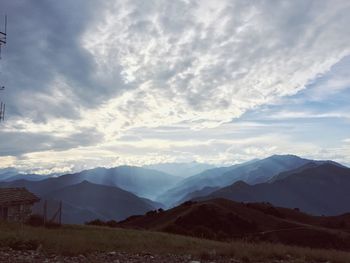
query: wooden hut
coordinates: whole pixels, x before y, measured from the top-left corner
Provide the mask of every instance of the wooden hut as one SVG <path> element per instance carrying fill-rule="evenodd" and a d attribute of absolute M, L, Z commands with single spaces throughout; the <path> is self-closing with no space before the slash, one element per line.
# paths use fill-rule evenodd
<path fill-rule="evenodd" d="M 31 215 L 33 204 L 41 200 L 37 196 L 30 192 L 25 188 L 0 188 L 0 220 L 18 221 L 22 223 L 24 221 Z"/>

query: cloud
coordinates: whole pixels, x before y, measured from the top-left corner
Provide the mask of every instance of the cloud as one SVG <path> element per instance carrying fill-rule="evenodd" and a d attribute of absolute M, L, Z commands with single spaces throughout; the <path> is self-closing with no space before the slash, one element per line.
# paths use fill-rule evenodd
<path fill-rule="evenodd" d="M 94 107 L 102 100 L 117 92 L 114 87 L 104 85 L 104 81 L 94 74 L 96 66 L 95 59 L 81 45 L 82 34 L 97 20 L 99 14 L 107 5 L 96 1 L 40 1 L 31 0 L 27 1 L 13 0 L 15 1 L 3 1 L 0 6 L 2 11 L 8 15 L 8 43 L 3 51 L 2 70 L 2 79 L 8 89 L 4 94 L 7 103 L 10 116 L 30 117 L 34 122 L 45 122 L 54 117 L 78 118 L 80 107 Z"/>
<path fill-rule="evenodd" d="M 333 118 L 350 119 L 350 114 L 346 112 L 332 112 L 322 113 L 318 112 L 302 111 L 285 111 L 281 110 L 283 111 L 276 112 L 271 116 L 266 116 L 266 119 L 277 119 L 281 120 L 292 119 L 300 119 L 309 118 L 313 119 L 318 118 Z"/>
<path fill-rule="evenodd" d="M 348 20 L 346 11 L 349 6 L 338 3 L 296 1 L 292 3 L 281 2 L 277 3 L 267 2 L 246 3 L 227 1 L 220 1 L 216 5 L 212 1 L 202 2 L 171 1 L 149 1 L 145 4 L 138 1 L 117 2 L 107 13 L 105 21 L 96 25 L 96 32 L 109 41 L 94 43 L 88 32 L 85 41 L 87 47 L 98 60 L 99 65 L 110 65 L 119 60 L 125 82 L 138 87 L 130 92 L 130 98 L 120 106 L 130 120 L 142 119 L 141 125 L 148 125 L 155 120 L 166 124 L 182 121 L 199 122 L 213 126 L 240 116 L 246 111 L 263 104 L 270 103 L 281 96 L 292 95 L 304 88 L 306 84 L 320 74 L 327 72 L 330 67 L 350 52 L 348 45 L 348 29 L 345 25 Z M 276 12 L 271 13 L 272 7 Z"/>
<path fill-rule="evenodd" d="M 290 149 L 293 139 L 282 137 L 284 126 L 274 135 L 281 138 L 280 146 L 274 146 L 271 128 L 256 120 L 237 124 L 248 112 L 260 110 L 262 106 L 272 104 L 287 96 L 292 96 L 318 82 L 333 66 L 350 54 L 349 2 L 343 1 L 230 1 L 226 0 L 186 1 L 143 1 L 139 0 L 119 1 L 28 1 L 13 0 L 0 5 L 9 14 L 9 41 L 4 54 L 3 76 L 8 88 L 4 98 L 9 106 L 8 122 L 0 129 L 0 135 L 9 138 L 1 144 L 1 156 L 16 156 L 16 160 L 10 159 L 14 165 L 24 167 L 41 167 L 47 171 L 56 163 L 67 169 L 84 167 L 84 163 L 109 165 L 123 162 L 134 163 L 176 158 L 199 159 L 216 162 L 228 162 Z M 222 140 L 229 135 L 221 130 L 231 128 L 230 144 L 245 137 L 236 130 L 247 131 L 246 138 L 262 133 L 267 138 L 265 143 L 244 144 L 246 152 L 239 150 L 234 154 Z M 347 83 L 346 74 L 340 74 L 338 80 L 322 82 L 318 93 L 328 90 L 344 90 Z M 294 150 L 307 153 L 318 147 L 304 142 Z M 320 116 L 327 113 L 302 110 L 298 113 Z M 23 147 L 24 137 L 31 140 Z M 168 132 L 161 131 L 161 127 L 169 127 Z M 198 136 L 203 136 L 203 142 L 198 141 Z M 140 157 L 140 151 L 148 157 Z"/>

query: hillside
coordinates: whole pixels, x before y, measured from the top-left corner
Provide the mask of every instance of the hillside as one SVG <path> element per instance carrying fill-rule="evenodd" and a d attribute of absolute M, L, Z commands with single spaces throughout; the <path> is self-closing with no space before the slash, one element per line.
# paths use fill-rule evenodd
<path fill-rule="evenodd" d="M 272 262 L 287 263 L 312 263 L 327 262 L 348 263 L 350 259 L 350 253 L 344 251 L 312 249 L 267 243 L 255 243 L 240 241 L 221 242 L 157 232 L 132 230 L 128 229 L 67 225 L 57 229 L 52 229 L 0 222 L 0 262 L 75 262 L 128 262 L 132 263 L 141 262 L 166 262 L 173 263 L 197 261 L 204 263 L 215 262 L 220 263 L 233 262 L 238 263 L 251 262 L 268 263 Z"/>
<path fill-rule="evenodd" d="M 55 191 L 44 196 L 44 198 L 49 201 L 49 207 L 54 208 L 58 208 L 57 201 L 59 200 L 63 202 L 63 223 L 71 223 L 82 224 L 87 221 L 98 218 L 105 220 L 122 220 L 129 216 L 134 215 L 143 214 L 150 210 L 159 208 L 159 205 L 149 200 L 140 198 L 133 194 L 117 187 L 107 186 L 94 184 L 87 181 L 84 181 L 75 185 L 71 185 Z M 41 212 L 42 207 L 40 203 L 36 207 L 36 212 Z"/>
<path fill-rule="evenodd" d="M 216 168 L 205 171 L 204 172 L 185 179 L 180 182 L 174 187 L 170 189 L 158 197 L 157 200 L 162 200 L 163 203 L 169 205 L 175 205 L 180 203 L 189 194 L 192 198 L 196 195 L 192 192 L 200 191 L 206 187 L 225 187 L 237 181 L 241 180 L 251 184 L 254 184 L 268 181 L 273 177 L 282 172 L 297 168 L 309 162 L 310 161 L 293 155 L 274 155 L 261 160 L 254 160 L 244 163 L 227 167 Z"/>
<path fill-rule="evenodd" d="M 317 215 L 338 215 L 350 211 L 350 169 L 333 163 L 327 163 L 319 165 L 313 166 L 285 174 L 280 175 L 278 180 L 274 180 L 273 182 L 254 185 L 247 184 L 241 181 L 213 192 L 209 195 L 199 199 L 224 198 L 237 201 L 250 202 L 269 202 L 277 206 L 293 208 L 297 207 L 303 211 Z"/>
<path fill-rule="evenodd" d="M 119 223 L 120 227 L 153 230 L 200 237 L 219 240 L 242 239 L 242 238 L 254 241 L 265 241 L 296 245 L 323 248 L 350 249 L 350 217 L 317 217 L 308 215 L 294 210 L 282 208 L 274 207 L 269 204 L 249 204 L 239 203 L 223 199 L 215 199 L 201 202 L 188 202 L 169 210 L 158 213 L 149 213 L 143 216 L 133 216 Z"/>

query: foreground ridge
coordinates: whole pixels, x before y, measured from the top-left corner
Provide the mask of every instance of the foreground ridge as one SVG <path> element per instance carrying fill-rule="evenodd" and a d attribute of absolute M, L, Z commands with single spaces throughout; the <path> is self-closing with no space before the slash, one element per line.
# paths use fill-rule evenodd
<path fill-rule="evenodd" d="M 194 263 L 203 262 L 233 262 L 237 263 L 250 262 L 265 263 L 269 262 L 284 263 L 328 262 L 346 263 L 350 262 L 350 253 L 337 250 L 314 249 L 268 243 L 251 243 L 240 241 L 221 242 L 156 232 L 102 227 L 64 225 L 60 228 L 50 229 L 17 224 L 0 223 L 0 262 L 47 262 L 116 262 L 165 262 L 190 262 Z"/>

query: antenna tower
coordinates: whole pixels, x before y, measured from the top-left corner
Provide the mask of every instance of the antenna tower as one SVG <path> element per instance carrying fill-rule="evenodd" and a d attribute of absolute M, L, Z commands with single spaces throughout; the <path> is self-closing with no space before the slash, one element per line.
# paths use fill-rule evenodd
<path fill-rule="evenodd" d="M 2 46 L 5 46 L 7 42 L 7 17 L 5 14 L 5 22 L 4 31 L 0 31 L 0 58 L 1 60 L 1 56 Z M 5 113 L 5 103 L 0 100 L 0 122 L 4 121 Z M 2 84 L 0 87 L 0 91 L 3 91 L 5 88 Z"/>

